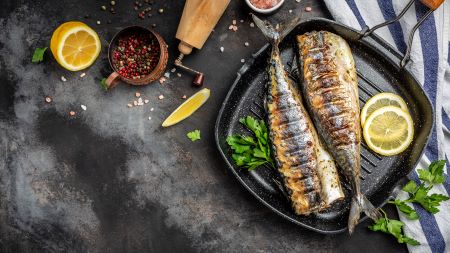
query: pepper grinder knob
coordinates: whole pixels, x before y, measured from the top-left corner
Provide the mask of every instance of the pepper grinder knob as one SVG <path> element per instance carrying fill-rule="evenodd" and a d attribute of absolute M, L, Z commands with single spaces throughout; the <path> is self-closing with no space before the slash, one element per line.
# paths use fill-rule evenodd
<path fill-rule="evenodd" d="M 203 85 L 204 78 L 204 74 L 203 73 L 200 73 L 196 74 L 196 75 L 193 81 L 193 85 L 197 86 L 199 87 Z"/>

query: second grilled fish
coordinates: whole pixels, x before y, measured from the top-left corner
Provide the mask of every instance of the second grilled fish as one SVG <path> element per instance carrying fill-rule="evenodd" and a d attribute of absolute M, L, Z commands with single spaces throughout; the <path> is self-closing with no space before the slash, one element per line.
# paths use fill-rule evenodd
<path fill-rule="evenodd" d="M 299 51 L 299 73 L 303 78 L 301 86 L 305 96 L 306 103 L 313 117 L 316 127 L 352 188 L 353 194 L 348 224 L 350 234 L 358 222 L 361 210 L 371 218 L 376 220 L 380 217 L 380 213 L 367 199 L 361 192 L 360 187 L 360 147 L 361 137 L 359 121 L 359 108 L 357 76 L 354 61 L 349 47 L 346 41 L 337 35 L 326 31 L 316 31 L 297 36 Z"/>
<path fill-rule="evenodd" d="M 268 89 L 266 103 L 266 107 L 268 115 L 268 125 L 270 132 L 270 138 L 274 152 L 277 167 L 284 181 L 284 185 L 287 191 L 295 213 L 305 215 L 324 209 L 334 202 L 344 197 L 334 163 L 319 141 L 318 136 L 306 110 L 302 103 L 300 94 L 288 77 L 281 60 L 278 45 L 281 39 L 279 32 L 268 23 L 253 16 L 255 23 L 272 45 L 272 49 L 268 69 Z"/>

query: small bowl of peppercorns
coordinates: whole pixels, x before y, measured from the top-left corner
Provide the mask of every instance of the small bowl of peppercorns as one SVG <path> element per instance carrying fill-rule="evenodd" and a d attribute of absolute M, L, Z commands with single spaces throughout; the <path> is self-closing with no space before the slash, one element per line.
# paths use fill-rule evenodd
<path fill-rule="evenodd" d="M 120 80 L 132 85 L 146 85 L 160 78 L 166 69 L 168 58 L 168 54 L 167 45 L 161 36 L 152 30 L 138 26 L 130 26 L 118 32 L 113 38 L 110 44 L 108 53 L 110 65 L 114 72 L 106 79 L 107 88 L 112 88 L 119 83 Z"/>

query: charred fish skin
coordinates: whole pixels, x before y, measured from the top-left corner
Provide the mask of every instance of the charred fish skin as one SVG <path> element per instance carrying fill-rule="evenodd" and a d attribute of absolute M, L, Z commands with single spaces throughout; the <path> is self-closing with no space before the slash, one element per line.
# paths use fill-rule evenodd
<path fill-rule="evenodd" d="M 350 234 L 358 222 L 361 210 L 373 219 L 378 219 L 379 212 L 360 192 L 360 149 L 361 135 L 359 123 L 359 103 L 357 77 L 354 60 L 347 42 L 339 36 L 327 31 L 315 31 L 297 36 L 299 50 L 299 73 L 303 76 L 302 88 L 308 108 L 312 115 L 316 127 L 332 155 L 350 184 L 353 192 L 352 204 L 349 219 L 349 228 Z"/>
<path fill-rule="evenodd" d="M 268 77 L 266 102 L 267 118 L 270 138 L 275 157 L 277 168 L 284 182 L 284 186 L 288 194 L 294 210 L 297 215 L 307 215 L 320 209 L 322 205 L 321 196 L 321 185 L 316 171 L 317 163 L 316 144 L 313 133 L 314 129 L 308 114 L 302 104 L 301 97 L 292 82 L 288 77 L 281 60 L 278 45 L 280 38 L 279 32 L 269 24 L 253 16 L 255 23 L 262 31 L 265 36 L 272 44 L 272 49 L 267 72 Z"/>

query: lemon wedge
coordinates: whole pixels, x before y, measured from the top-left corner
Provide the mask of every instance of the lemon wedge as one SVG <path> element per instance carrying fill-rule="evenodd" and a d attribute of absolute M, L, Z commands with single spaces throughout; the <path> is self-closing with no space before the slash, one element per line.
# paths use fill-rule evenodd
<path fill-rule="evenodd" d="M 395 106 L 400 108 L 406 112 L 408 112 L 408 110 L 407 106 L 405 102 L 400 96 L 393 93 L 389 93 L 385 92 L 386 93 L 380 93 L 370 98 L 366 103 L 361 111 L 361 124 L 363 128 L 365 123 L 365 122 L 370 115 L 376 110 L 383 107 L 388 106 Z"/>
<path fill-rule="evenodd" d="M 162 123 L 162 126 L 165 127 L 171 126 L 185 119 L 191 115 L 198 109 L 207 101 L 210 96 L 210 90 L 206 88 L 204 88 L 189 98 L 170 114 L 168 118 Z"/>
<path fill-rule="evenodd" d="M 98 56 L 101 50 L 101 45 L 99 37 L 95 31 L 84 23 L 76 21 L 71 21 L 62 24 L 55 30 L 52 36 L 50 46 L 51 51 L 54 57 L 59 64 L 66 69 L 72 71 L 76 71 L 84 69 L 92 65 Z"/>
<path fill-rule="evenodd" d="M 381 155 L 390 156 L 398 154 L 404 151 L 412 143 L 414 132 L 413 121 L 409 113 L 396 106 L 386 106 L 374 111 L 367 119 L 363 128 L 363 137 L 370 149 Z"/>

